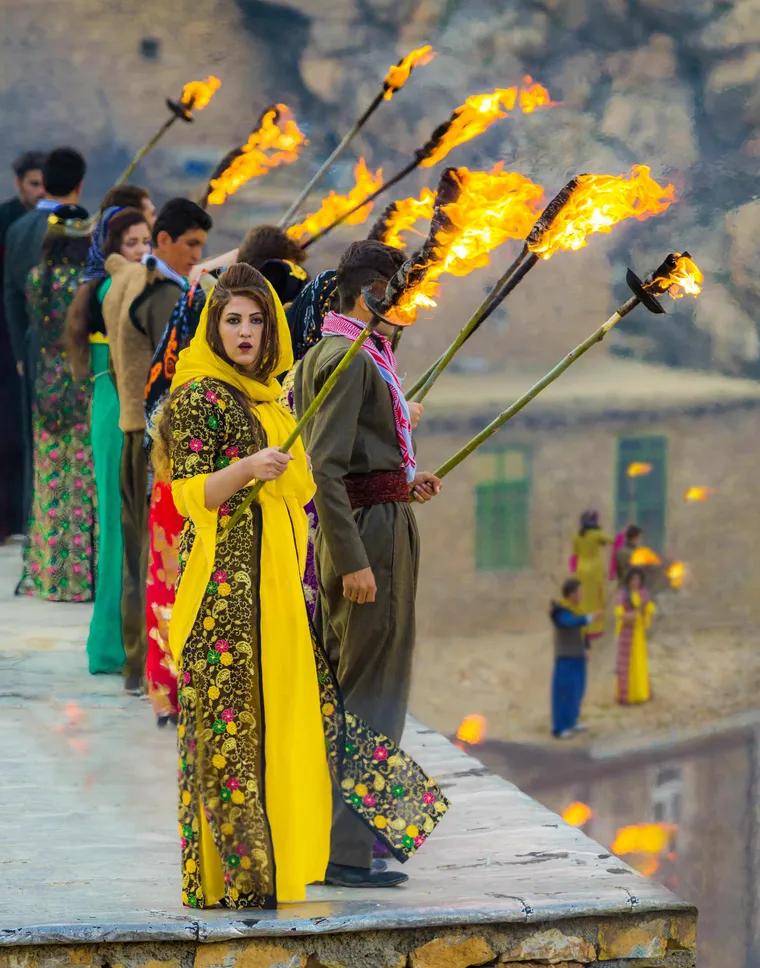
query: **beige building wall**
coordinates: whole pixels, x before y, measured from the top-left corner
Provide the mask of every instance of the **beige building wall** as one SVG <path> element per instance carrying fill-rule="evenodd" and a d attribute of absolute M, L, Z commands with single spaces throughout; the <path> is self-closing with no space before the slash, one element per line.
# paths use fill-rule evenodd
<path fill-rule="evenodd" d="M 417 511 L 423 550 L 419 598 L 420 627 L 423 634 L 474 634 L 485 631 L 519 631 L 545 627 L 547 604 L 566 574 L 570 546 L 580 512 L 589 506 L 598 509 L 604 528 L 614 531 L 618 439 L 623 436 L 662 435 L 667 439 L 667 484 L 666 555 L 686 561 L 690 576 L 671 609 L 684 624 L 736 626 L 760 618 L 760 570 L 756 550 L 760 542 L 760 517 L 756 498 L 758 410 L 737 408 L 719 413 L 664 414 L 646 419 L 599 417 L 580 425 L 548 427 L 527 425 L 527 417 L 493 438 L 495 447 L 526 447 L 531 467 L 529 516 L 530 566 L 520 571 L 477 571 L 475 557 L 476 487 L 491 475 L 494 459 L 485 454 L 474 454 L 447 478 L 441 499 Z M 433 469 L 460 446 L 486 419 L 485 415 L 467 427 L 435 433 L 435 425 L 419 434 L 420 466 Z M 717 493 L 704 504 L 686 504 L 682 495 L 691 485 L 716 486 Z"/>

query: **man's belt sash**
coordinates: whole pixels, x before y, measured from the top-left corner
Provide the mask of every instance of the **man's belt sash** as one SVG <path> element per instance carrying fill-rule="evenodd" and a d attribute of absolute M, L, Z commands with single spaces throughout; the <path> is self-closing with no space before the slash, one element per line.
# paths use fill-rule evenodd
<path fill-rule="evenodd" d="M 364 474 L 356 474 L 345 476 L 344 482 L 352 509 L 367 507 L 388 503 L 409 503 L 410 497 L 410 492 L 404 469 L 386 471 L 375 471 Z"/>

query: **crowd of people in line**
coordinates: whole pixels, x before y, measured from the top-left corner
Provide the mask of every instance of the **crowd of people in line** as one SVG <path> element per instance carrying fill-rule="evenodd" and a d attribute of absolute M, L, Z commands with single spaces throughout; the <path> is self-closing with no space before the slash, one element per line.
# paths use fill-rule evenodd
<path fill-rule="evenodd" d="M 616 651 L 615 680 L 615 699 L 621 705 L 647 703 L 651 697 L 647 636 L 655 611 L 655 605 L 648 589 L 648 569 L 637 564 L 635 553 L 641 546 L 643 530 L 635 524 L 631 524 L 615 537 L 601 530 L 598 512 L 589 510 L 581 515 L 579 530 L 573 540 L 568 570 L 573 574 L 563 582 L 560 599 L 550 602 L 550 617 L 554 632 L 554 664 L 551 695 L 552 736 L 559 739 L 568 739 L 587 728 L 580 718 L 587 678 L 587 666 L 593 642 L 605 635 L 608 613 L 608 585 L 613 581 L 617 587 L 614 604 Z"/>
<path fill-rule="evenodd" d="M 4 418 L 0 441 L 5 477 L 0 508 L 0 539 L 23 534 L 23 569 L 16 593 L 56 602 L 95 602 L 85 651 L 92 674 L 122 674 L 126 692 L 150 697 L 158 726 L 176 725 L 179 750 L 179 814 L 184 905 L 265 906 L 302 897 L 309 882 L 366 887 L 391 887 L 408 879 L 378 855 L 405 860 L 423 845 L 448 807 L 438 786 L 399 747 L 407 706 L 415 632 L 414 607 L 419 549 L 412 505 L 435 497 L 441 482 L 417 468 L 411 434 L 423 411 L 405 401 L 392 348 L 395 327 L 381 321 L 296 444 L 285 453 L 279 445 L 373 316 L 365 295 L 381 295 L 405 254 L 377 241 L 353 242 L 335 268 L 308 278 L 304 250 L 273 225 L 254 226 L 237 249 L 212 262 L 201 263 L 212 219 L 205 209 L 188 198 L 173 198 L 157 209 L 145 188 L 123 184 L 110 190 L 93 216 L 80 203 L 87 165 L 78 150 L 64 147 L 22 155 L 15 165 L 17 195 L 0 207 L 3 298 L 0 357 Z M 229 526 L 254 482 L 265 482 L 255 502 Z"/>

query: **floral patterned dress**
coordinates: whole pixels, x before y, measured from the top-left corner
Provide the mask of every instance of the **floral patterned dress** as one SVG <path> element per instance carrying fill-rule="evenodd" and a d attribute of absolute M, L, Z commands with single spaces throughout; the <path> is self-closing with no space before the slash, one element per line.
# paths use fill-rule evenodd
<path fill-rule="evenodd" d="M 149 536 L 149 551 L 146 596 L 146 621 L 148 645 L 146 656 L 146 676 L 147 692 L 160 726 L 169 721 L 176 721 L 178 710 L 176 669 L 169 649 L 168 630 L 174 600 L 178 568 L 178 549 L 179 537 L 184 521 L 175 507 L 169 482 L 156 480 L 153 486 L 148 520 Z"/>
<path fill-rule="evenodd" d="M 67 367 L 63 345 L 63 334 L 66 312 L 78 286 L 81 265 L 42 265 L 30 271 L 27 287 L 29 316 L 39 344 L 33 392 L 33 455 L 34 465 L 33 496 L 19 592 L 49 600 L 79 602 L 92 600 L 94 579 L 95 487 L 89 429 L 89 412 L 91 393 L 89 382 L 76 383 Z"/>
<path fill-rule="evenodd" d="M 265 734 L 277 729 L 276 743 L 267 735 L 267 760 L 276 757 L 292 783 L 291 809 L 295 827 L 309 826 L 316 795 L 310 785 L 315 765 L 297 759 L 300 726 L 298 704 L 285 696 L 275 728 L 269 717 L 273 708 L 264 686 L 266 648 L 259 630 L 267 625 L 261 611 L 262 508 L 257 502 L 227 537 L 220 532 L 245 495 L 241 490 L 220 507 L 216 520 L 216 546 L 207 586 L 180 657 L 179 774 L 179 822 L 182 852 L 183 904 L 202 908 L 220 902 L 231 908 L 276 905 L 281 869 L 275 871 L 273 838 L 269 812 L 271 785 L 265 785 Z M 403 862 L 422 845 L 448 807 L 439 787 L 393 743 L 344 710 L 334 675 L 322 649 L 313 641 L 313 675 L 317 681 L 321 725 L 319 755 L 326 753 L 337 789 L 354 812 L 387 843 L 394 855 Z M 259 422 L 252 427 L 247 414 L 223 382 L 206 377 L 187 384 L 172 400 L 172 481 L 183 481 L 211 472 L 267 445 Z M 186 519 L 180 539 L 180 583 L 196 538 L 192 517 Z M 295 684 L 294 655 L 275 657 Z M 211 869 L 209 843 L 220 867 L 221 889 L 211 890 L 217 876 Z M 283 548 L 280 560 L 287 571 L 296 549 Z"/>

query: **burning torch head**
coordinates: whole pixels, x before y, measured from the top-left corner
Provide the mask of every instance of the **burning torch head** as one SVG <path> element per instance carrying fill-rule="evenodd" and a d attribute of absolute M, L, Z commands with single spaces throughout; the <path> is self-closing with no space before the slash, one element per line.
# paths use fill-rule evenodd
<path fill-rule="evenodd" d="M 626 281 L 630 289 L 651 312 L 661 314 L 666 312 L 659 301 L 658 296 L 668 293 L 675 299 L 687 294 L 696 296 L 700 293 L 703 275 L 691 258 L 688 251 L 682 253 L 674 252 L 669 254 L 657 269 L 656 269 L 642 282 L 631 269 L 627 270 Z"/>
<path fill-rule="evenodd" d="M 192 81 L 184 85 L 181 97 L 177 102 L 167 98 L 166 103 L 170 111 L 178 118 L 188 123 L 194 121 L 193 110 L 202 110 L 207 105 L 221 85 L 221 81 L 216 77 L 211 75 L 203 81 Z"/>
<path fill-rule="evenodd" d="M 374 299 L 371 311 L 385 321 L 396 326 L 406 326 L 414 322 L 415 314 L 406 314 L 394 312 L 394 308 L 400 303 L 405 294 L 412 291 L 424 277 L 428 267 L 434 258 L 437 234 L 450 225 L 450 221 L 444 210 L 446 205 L 455 200 L 459 193 L 459 187 L 455 179 L 456 168 L 446 168 L 442 174 L 438 186 L 429 233 L 423 245 L 413 253 L 411 257 L 404 262 L 387 284 L 385 294 L 381 300 Z"/>

